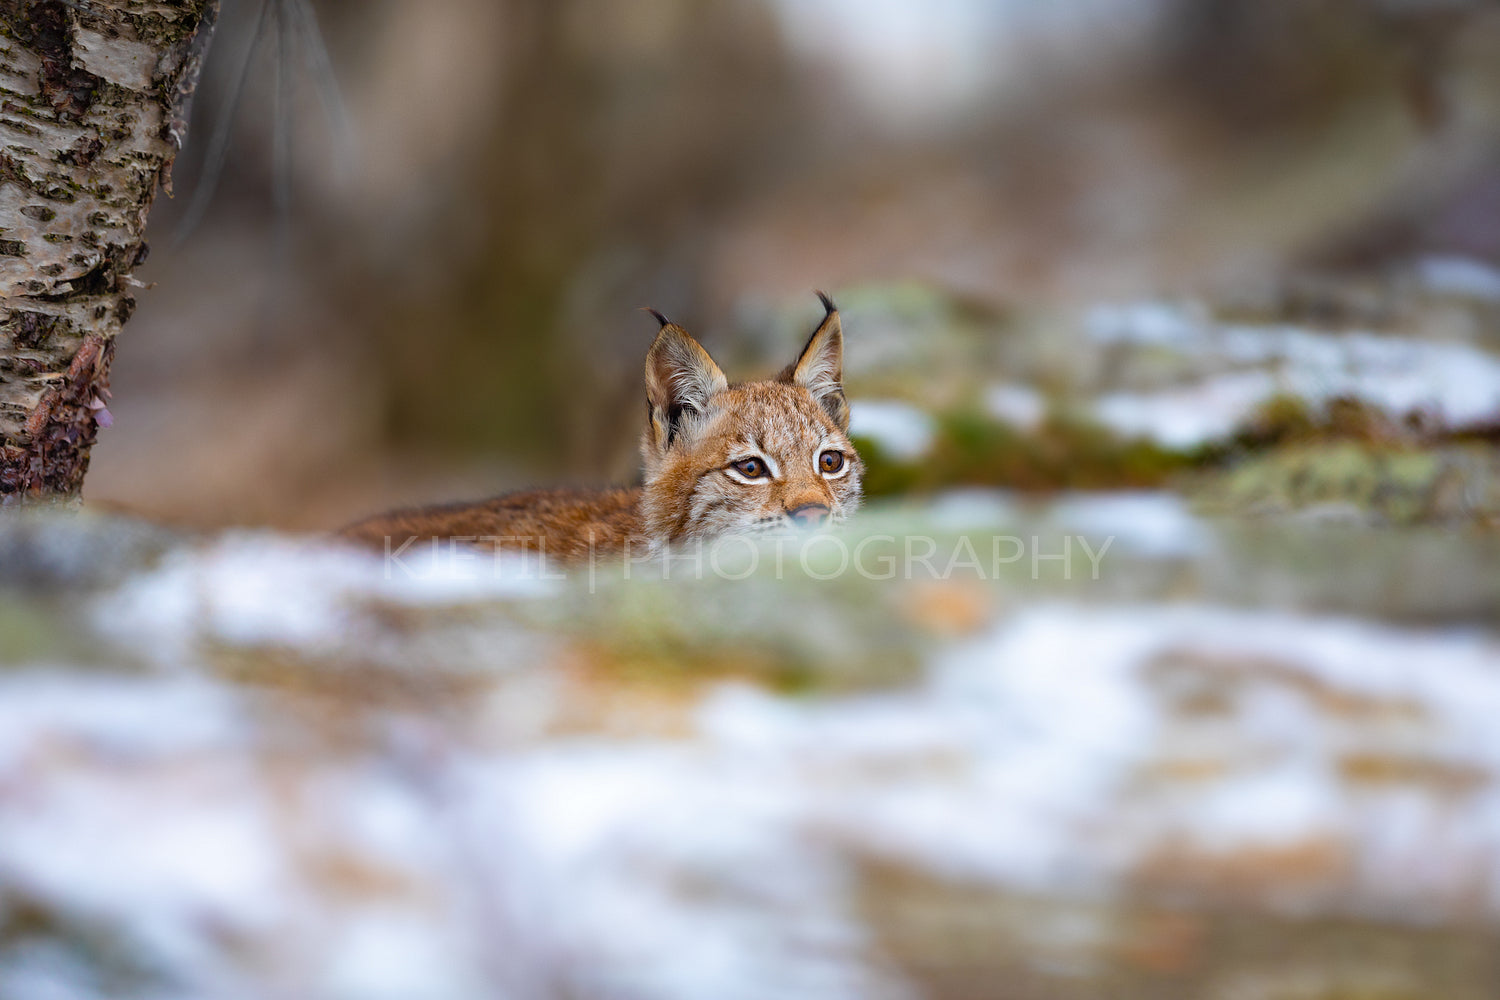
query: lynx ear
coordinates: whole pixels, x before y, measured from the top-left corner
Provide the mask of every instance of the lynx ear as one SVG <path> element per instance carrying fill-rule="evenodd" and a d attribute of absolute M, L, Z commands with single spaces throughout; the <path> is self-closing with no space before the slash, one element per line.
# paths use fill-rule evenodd
<path fill-rule="evenodd" d="M 803 386 L 820 404 L 841 430 L 847 431 L 849 420 L 849 409 L 842 385 L 842 366 L 843 342 L 839 312 L 832 299 L 823 292 L 817 292 L 826 310 L 824 319 L 812 335 L 797 362 L 782 373 L 782 380 Z"/>
<path fill-rule="evenodd" d="M 727 379 L 703 347 L 677 325 L 651 310 L 662 325 L 648 352 L 645 365 L 645 372 L 651 441 L 658 450 L 666 451 L 681 434 L 685 417 L 704 412 L 709 398 L 728 387 Z"/>

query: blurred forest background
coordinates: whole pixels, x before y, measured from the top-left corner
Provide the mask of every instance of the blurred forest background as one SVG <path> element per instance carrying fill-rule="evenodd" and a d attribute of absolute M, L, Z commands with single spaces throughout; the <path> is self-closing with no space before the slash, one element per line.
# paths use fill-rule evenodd
<path fill-rule="evenodd" d="M 880 342 L 896 379 L 954 327 L 981 331 L 980 346 L 946 353 L 1053 392 L 1078 380 L 1077 330 L 1090 303 L 1201 300 L 1234 314 L 1377 326 L 1402 313 L 1401 292 L 1434 281 L 1489 295 L 1500 253 L 1500 9 L 1477 0 L 1057 0 L 1042 2 L 839 0 L 323 0 L 316 5 L 338 95 L 305 32 L 278 32 L 253 0 L 227 0 L 173 199 L 157 202 L 139 310 L 120 346 L 114 376 L 115 426 L 101 437 L 84 492 L 89 502 L 184 524 L 326 528 L 387 505 L 478 495 L 535 483 L 621 481 L 634 475 L 642 357 L 655 324 L 635 310 L 650 304 L 693 330 L 735 378 L 779 368 L 817 314 L 812 288 L 829 288 L 848 308 L 853 398 Z M 1447 332 L 1494 343 L 1493 311 L 1478 310 Z M 883 395 L 944 398 L 941 378 L 915 387 L 881 385 Z M 204 184 L 219 129 L 228 153 L 210 201 Z"/>

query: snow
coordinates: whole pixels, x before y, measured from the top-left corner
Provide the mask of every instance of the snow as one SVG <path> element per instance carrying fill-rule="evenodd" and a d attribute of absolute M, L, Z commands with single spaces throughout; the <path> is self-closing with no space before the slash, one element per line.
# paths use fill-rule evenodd
<path fill-rule="evenodd" d="M 530 723 L 563 689 L 515 683 L 511 669 L 464 674 L 473 688 L 455 703 L 352 704 L 223 679 L 222 652 L 270 648 L 311 657 L 295 666 L 313 680 L 344 632 L 377 645 L 370 606 L 478 610 L 563 594 L 553 583 L 386 579 L 378 558 L 305 544 L 233 536 L 180 551 L 97 599 L 96 621 L 140 662 L 132 671 L 42 664 L 0 673 L 0 884 L 110 934 L 183 996 L 430 997 L 905 997 L 913 990 L 883 959 L 863 901 L 870 861 L 978 890 L 1106 899 L 1145 878 L 1164 855 L 1210 879 L 1213 862 L 1328 844 L 1345 863 L 1326 876 L 1265 872 L 1258 886 L 1290 911 L 1441 920 L 1500 910 L 1500 641 L 1482 630 L 1400 627 L 1353 619 L 1197 604 L 1018 602 L 959 640 L 926 643 L 916 675 L 896 687 L 791 698 L 738 680 L 695 687 L 671 736 Z M 1117 545 L 1169 559 L 1199 549 L 1204 528 L 1173 499 L 1144 494 L 1065 497 L 1045 513 L 1049 523 L 1118 537 Z M 0 988 L 20 996 L 110 996 L 71 952 L 0 948 Z M 1006 495 L 970 492 L 950 498 L 950 516 L 1006 518 L 1018 509 Z M 473 658 L 432 643 L 412 668 L 438 675 Z M 1390 761 L 1396 776 L 1351 777 L 1350 760 Z M 509 667 L 515 653 L 497 640 L 485 662 Z M 1184 707 L 1209 692 L 1213 711 Z M 1164 778 L 1180 763 L 1199 777 Z"/>
<path fill-rule="evenodd" d="M 1178 495 L 1156 492 L 1096 492 L 1062 494 L 1050 507 L 1049 520 L 1065 532 L 1077 532 L 1098 543 L 1110 537 L 1122 548 L 1155 558 L 1184 558 L 1204 552 L 1211 544 L 1208 530 L 1202 521 L 1190 511 L 1186 502 Z"/>
<path fill-rule="evenodd" d="M 1101 397 L 1095 404 L 1095 414 L 1104 424 L 1123 436 L 1149 438 L 1170 448 L 1188 448 L 1229 437 L 1254 414 L 1257 407 L 1277 394 L 1280 387 L 1276 378 L 1265 372 L 1250 372 L 1217 377 L 1192 386 L 1153 393 L 1116 393 Z"/>
<path fill-rule="evenodd" d="M 1085 330 L 1091 339 L 1100 343 L 1125 343 L 1177 347 L 1190 347 L 1201 341 L 1208 318 L 1205 309 L 1193 303 L 1143 301 L 1135 303 L 1096 306 L 1085 316 Z"/>
<path fill-rule="evenodd" d="M 399 560 L 333 545 L 323 540 L 303 540 L 259 532 L 228 533 L 199 549 L 183 548 L 169 553 L 157 570 L 137 576 L 96 606 L 94 621 L 107 634 L 151 650 L 155 660 L 187 660 L 189 647 L 205 637 L 236 644 L 281 644 L 312 652 L 329 652 L 343 647 L 360 620 L 349 607 L 351 599 L 374 599 L 415 606 L 453 604 L 487 598 L 544 596 L 556 592 L 557 584 L 535 560 L 504 554 L 499 559 L 453 547 L 415 547 L 400 554 Z"/>
<path fill-rule="evenodd" d="M 245 695 L 194 678 L 19 674 L 0 683 L 0 788 L 25 790 L 27 805 L 0 825 L 0 872 L 32 893 L 136 930 L 137 943 L 207 994 L 254 974 L 214 942 L 221 927 L 307 978 L 301 996 L 489 996 L 501 979 L 520 996 L 564 978 L 583 996 L 858 997 L 902 994 L 875 961 L 854 900 L 855 858 L 868 857 L 977 884 L 1031 892 L 1099 893 L 1167 845 L 1213 853 L 1334 838 L 1357 859 L 1348 897 L 1377 905 L 1396 876 L 1420 865 L 1426 906 L 1457 905 L 1464 859 L 1500 850 L 1500 804 L 1492 784 L 1461 808 L 1415 785 L 1396 797 L 1357 790 L 1332 776 L 1341 745 L 1368 727 L 1326 719 L 1302 692 L 1309 686 L 1412 705 L 1426 717 L 1418 750 L 1491 773 L 1500 765 L 1500 647 L 1484 635 L 1188 605 L 1093 608 L 1049 603 L 1024 608 L 971 640 L 933 652 L 924 679 L 906 689 L 797 702 L 739 683 L 710 690 L 686 739 L 551 738 L 498 751 L 416 721 L 361 754 L 312 756 L 271 782 L 265 740 L 247 729 Z M 1167 655 L 1198 657 L 1208 677 L 1247 662 L 1268 663 L 1298 681 L 1241 701 L 1242 718 L 1206 744 L 1230 762 L 1224 777 L 1151 798 L 1140 783 L 1173 727 L 1171 703 L 1152 668 Z M 306 865 L 316 854 L 350 858 L 376 874 L 353 896 L 320 886 Z M 283 595 L 247 587 L 235 606 L 251 620 Z M 1114 516 L 1137 521 L 1164 514 L 1121 497 Z M 327 565 L 316 554 L 306 561 L 308 581 L 327 580 Z M 321 628 L 266 635 L 322 642 Z M 91 748 L 58 758 L 57 745 Z"/>
<path fill-rule="evenodd" d="M 985 406 L 990 415 L 1007 424 L 1025 430 L 1033 429 L 1041 423 L 1046 411 L 1046 401 L 1040 392 L 1028 386 L 1011 383 L 997 383 L 988 387 L 985 392 Z"/>
<path fill-rule="evenodd" d="M 933 417 L 917 407 L 907 403 L 891 400 L 862 400 L 851 404 L 849 435 L 873 440 L 887 455 L 896 460 L 910 462 L 921 458 L 930 448 L 936 432 L 936 425 Z"/>
<path fill-rule="evenodd" d="M 1184 558 L 1204 553 L 1212 545 L 1208 525 L 1191 511 L 1184 498 L 1171 493 L 1140 491 L 1062 492 L 1040 507 L 1011 491 L 981 488 L 963 488 L 939 493 L 927 506 L 926 515 L 933 527 L 956 532 L 1002 529 L 1022 533 L 1043 530 L 1045 538 L 1081 534 L 1096 551 L 1109 538 L 1109 544 L 1147 557 L 1169 559 Z"/>
<path fill-rule="evenodd" d="M 926 507 L 926 515 L 934 526 L 946 530 L 959 531 L 1010 526 L 1019 522 L 1023 515 L 1020 499 L 1014 492 L 998 489 L 971 487 L 948 490 L 934 497 Z"/>
<path fill-rule="evenodd" d="M 1434 294 L 1455 296 L 1490 302 L 1500 302 L 1500 270 L 1488 263 L 1471 258 L 1451 256 L 1432 256 L 1418 261 L 1416 268 L 1418 278 L 1426 290 Z"/>
<path fill-rule="evenodd" d="M 1399 420 L 1413 410 L 1423 410 L 1452 428 L 1477 424 L 1500 417 L 1500 358 L 1468 344 L 1359 332 L 1321 333 L 1290 326 L 1214 325 L 1194 307 L 1148 302 L 1135 306 L 1101 308 L 1090 314 L 1085 328 L 1096 343 L 1141 345 L 1170 349 L 1210 370 L 1192 382 L 1146 391 L 1117 391 L 1104 394 L 1094 403 L 1097 417 L 1124 435 L 1146 437 L 1180 449 L 1228 437 L 1254 415 L 1257 407 L 1279 393 L 1298 398 L 1317 408 L 1340 396 L 1360 399 Z"/>

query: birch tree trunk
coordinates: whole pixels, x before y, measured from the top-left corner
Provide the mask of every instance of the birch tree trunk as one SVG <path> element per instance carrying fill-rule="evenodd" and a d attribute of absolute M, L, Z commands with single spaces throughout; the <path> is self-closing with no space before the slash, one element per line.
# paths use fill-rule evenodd
<path fill-rule="evenodd" d="M 170 192 L 170 169 L 185 135 L 189 105 L 212 32 L 219 0 L 0 0 L 0 505 L 78 497 L 99 426 L 108 424 L 108 379 L 116 335 L 134 309 L 132 270 L 146 257 L 145 225 L 158 184 Z"/>

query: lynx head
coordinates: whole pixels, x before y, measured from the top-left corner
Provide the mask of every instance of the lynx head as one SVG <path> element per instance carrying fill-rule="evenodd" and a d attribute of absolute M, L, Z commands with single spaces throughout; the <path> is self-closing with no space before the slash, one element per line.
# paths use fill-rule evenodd
<path fill-rule="evenodd" d="M 849 409 L 842 387 L 842 337 L 839 313 L 829 297 L 819 293 L 827 312 L 798 359 L 773 379 L 731 385 L 706 351 L 680 327 L 657 314 L 662 325 L 647 355 L 645 370 L 649 422 L 641 443 L 646 477 L 642 505 L 646 530 L 658 541 L 819 527 L 844 521 L 860 503 L 863 467 L 847 436 Z"/>

